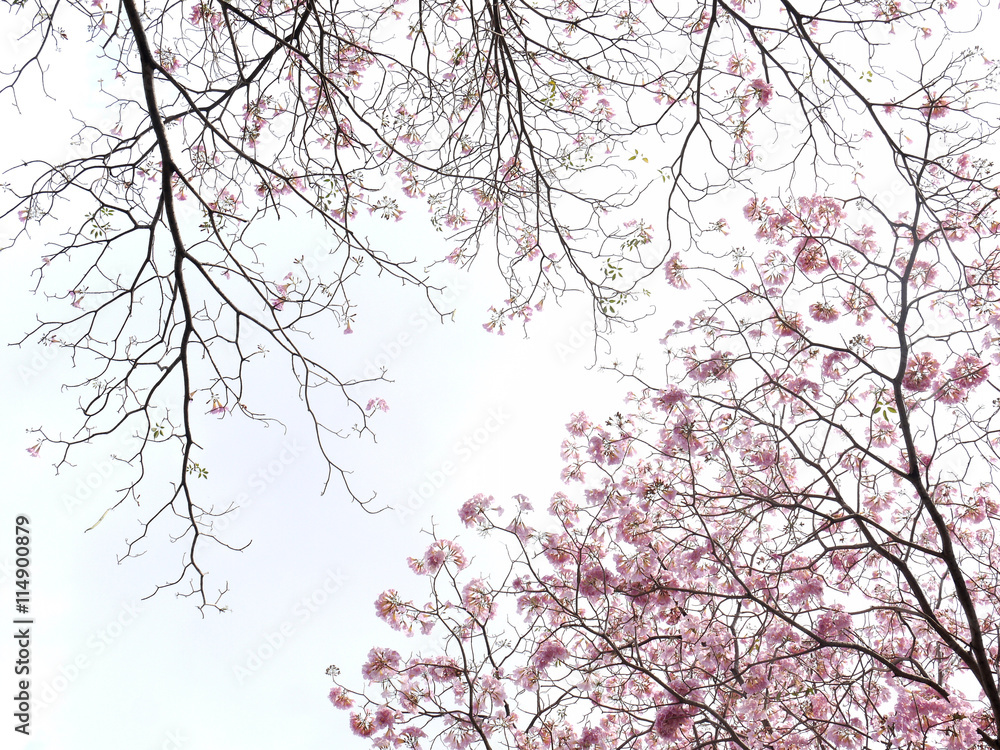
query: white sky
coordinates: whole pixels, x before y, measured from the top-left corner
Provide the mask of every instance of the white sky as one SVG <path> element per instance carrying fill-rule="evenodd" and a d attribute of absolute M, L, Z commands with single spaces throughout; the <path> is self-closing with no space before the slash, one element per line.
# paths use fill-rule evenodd
<path fill-rule="evenodd" d="M 32 459 L 26 430 L 42 424 L 72 426 L 74 397 L 59 390 L 68 377 L 78 377 L 63 350 L 29 346 L 0 348 L 0 470 L 7 479 L 0 501 L 7 530 L 0 534 L 0 611 L 13 628 L 13 524 L 18 513 L 31 517 L 32 693 L 34 700 L 30 740 L 13 733 L 12 699 L 5 703 L 4 746 L 22 748 L 186 748 L 365 748 L 368 742 L 349 733 L 346 714 L 328 704 L 327 664 L 340 665 L 344 680 L 361 686 L 359 667 L 372 645 L 409 645 L 374 616 L 373 601 L 384 588 L 396 587 L 422 598 L 424 581 L 410 574 L 404 558 L 424 552 L 432 519 L 442 530 L 459 530 L 455 510 L 472 494 L 483 491 L 503 500 L 521 491 L 543 505 L 561 487 L 559 449 L 570 414 L 583 409 L 601 418 L 623 407 L 624 385 L 593 369 L 588 318 L 571 304 L 537 315 L 528 341 L 514 329 L 503 338 L 485 333 L 486 307 L 503 297 L 485 263 L 471 275 L 450 275 L 459 296 L 455 323 L 433 324 L 428 302 L 385 283 L 376 295 L 363 296 L 354 335 L 337 340 L 335 371 L 358 375 L 406 337 L 389 365 L 394 384 L 371 389 L 389 402 L 390 412 L 376 416 L 377 445 L 368 440 L 344 442 L 344 458 L 361 490 L 377 490 L 380 501 L 402 507 L 424 483 L 440 483 L 415 512 L 368 515 L 347 501 L 334 481 L 325 497 L 319 494 L 324 472 L 290 380 L 277 368 L 257 377 L 257 384 L 276 392 L 289 433 L 223 420 L 202 435 L 211 488 L 221 502 L 245 493 L 249 498 L 225 530 L 234 545 L 253 538 L 247 552 L 218 554 L 209 566 L 216 581 L 231 585 L 225 601 L 232 611 L 202 619 L 193 603 L 165 592 L 146 602 L 139 600 L 174 572 L 181 550 L 158 537 L 144 557 L 116 564 L 126 537 L 135 538 L 139 512 L 125 505 L 90 532 L 128 472 L 107 462 L 108 444 L 79 458 L 76 469 L 54 475 L 51 450 Z M 28 294 L 28 277 L 43 249 L 29 240 L 4 255 L 0 286 L 3 343 L 21 338 L 44 299 Z M 65 138 L 58 104 L 4 120 L 5 143 L 19 142 L 18 154 L 5 148 L 4 163 Z M 13 696 L 13 638 L 5 637 L 0 652 L 3 694 Z M 476 535 L 466 532 L 467 549 L 474 550 Z M 407 241 L 414 242 L 414 227 L 406 224 Z M 423 249 L 439 239 L 428 232 Z"/>
<path fill-rule="evenodd" d="M 538 337 L 490 336 L 481 329 L 484 296 L 470 284 L 460 303 L 456 324 L 417 327 L 427 304 L 416 301 L 361 320 L 353 339 L 363 363 L 406 332 L 414 340 L 391 364 L 395 384 L 379 389 L 392 409 L 377 419 L 378 445 L 363 440 L 345 446 L 359 486 L 374 488 L 384 502 L 402 507 L 423 482 L 441 484 L 412 515 L 389 511 L 372 517 L 347 501 L 336 484 L 321 498 L 322 469 L 304 420 L 289 421 L 289 434 L 220 422 L 217 436 L 222 451 L 207 454 L 221 497 L 251 497 L 225 531 L 235 543 L 253 538 L 247 552 L 219 554 L 211 567 L 217 581 L 229 580 L 228 613 L 201 618 L 193 604 L 166 592 L 145 603 L 137 601 L 172 571 L 181 551 L 158 539 L 146 557 L 116 565 L 125 536 L 135 537 L 137 514 L 127 505 L 84 534 L 103 512 L 122 472 L 97 457 L 55 477 L 48 455 L 32 459 L 25 430 L 58 415 L 55 397 L 68 366 L 63 352 L 42 367 L 36 347 L 4 350 L 0 375 L 1 460 L 7 483 L 1 504 L 10 527 L 16 514 L 30 515 L 32 531 L 33 692 L 36 699 L 32 740 L 15 745 L 26 748 L 166 748 L 172 730 L 187 739 L 184 747 L 365 747 L 368 742 L 349 734 L 345 715 L 328 705 L 325 666 L 336 662 L 350 680 L 371 646 L 399 639 L 374 615 L 373 602 L 382 589 L 395 586 L 423 597 L 422 584 L 405 566 L 405 556 L 422 554 L 431 520 L 457 531 L 456 509 L 466 498 L 481 490 L 502 499 L 521 491 L 543 504 L 559 487 L 561 427 L 581 407 L 602 417 L 620 408 L 624 387 L 587 366 L 590 353 L 583 347 L 569 353 L 586 323 L 559 309 L 537 319 Z M 1 292 L 8 313 L 7 338 L 17 333 L 33 300 L 23 292 L 23 274 L 4 273 Z M 0 544 L 0 603 L 13 612 L 12 538 Z M 5 639 L 0 663 L 12 687 L 10 639 Z M 249 661 L 252 651 L 268 656 L 268 636 L 280 645 L 261 667 Z M 287 382 L 290 412 L 295 410 L 294 391 Z M 471 550 L 477 537 L 466 533 Z M 455 470 L 444 478 L 446 462 Z"/>
<path fill-rule="evenodd" d="M 358 489 L 378 491 L 380 501 L 399 507 L 449 462 L 456 468 L 412 515 L 389 511 L 373 517 L 347 501 L 336 482 L 324 497 L 319 494 L 324 472 L 290 382 L 268 364 L 256 385 L 270 389 L 289 429 L 287 435 L 223 419 L 205 435 L 211 489 L 222 502 L 245 493 L 249 498 L 225 530 L 233 544 L 254 539 L 246 552 L 218 554 L 210 565 L 215 581 L 229 581 L 228 614 L 201 617 L 194 604 L 165 592 L 146 602 L 138 601 L 173 572 L 181 551 L 158 538 L 146 556 L 117 565 L 126 537 L 135 537 L 139 514 L 126 505 L 84 534 L 101 516 L 126 473 L 105 463 L 110 446 L 80 458 L 77 469 L 54 475 L 50 452 L 32 459 L 25 430 L 44 424 L 71 425 L 73 397 L 59 390 L 72 371 L 63 351 L 32 346 L 0 349 L 0 470 L 6 480 L 0 499 L 0 616 L 12 630 L 14 517 L 30 515 L 32 532 L 32 736 L 27 740 L 13 733 L 13 637 L 0 637 L 0 694 L 7 695 L 0 731 L 5 747 L 94 749 L 367 748 L 370 742 L 349 733 L 346 714 L 329 706 L 326 665 L 338 664 L 345 682 L 361 686 L 359 668 L 370 646 L 408 643 L 376 618 L 372 604 L 382 590 L 394 586 L 416 598 L 424 596 L 423 581 L 409 573 L 404 558 L 423 553 L 432 519 L 444 531 L 459 529 L 454 512 L 469 496 L 482 491 L 503 500 L 521 491 L 543 506 L 562 485 L 559 478 L 563 426 L 576 410 L 600 419 L 621 408 L 627 386 L 592 368 L 587 317 L 572 301 L 536 316 L 527 341 L 515 329 L 502 339 L 482 331 L 488 306 L 503 297 L 485 257 L 472 276 L 450 276 L 460 290 L 455 323 L 432 324 L 427 302 L 388 283 L 364 297 L 352 337 L 341 337 L 330 356 L 340 374 L 357 375 L 406 335 L 408 342 L 389 363 L 394 383 L 371 391 L 389 402 L 390 412 L 376 416 L 377 445 L 368 440 L 344 443 L 344 465 L 354 469 Z M 87 64 L 81 61 L 69 76 L 49 81 L 55 102 L 36 101 L 21 119 L 5 103 L 0 122 L 0 163 L 6 165 L 43 151 L 54 161 L 68 137 L 67 96 L 86 89 Z M 26 241 L 2 255 L 0 344 L 21 338 L 42 300 L 27 293 L 42 247 Z M 414 243 L 414 254 L 446 255 L 429 246 L 439 238 L 404 222 L 399 240 Z M 661 305 L 661 316 L 642 325 L 641 341 L 654 342 L 681 312 Z M 466 549 L 474 549 L 476 535 L 465 532 Z M 280 229 L 295 242 L 295 223 Z M 462 451 L 466 439 L 477 451 Z"/>

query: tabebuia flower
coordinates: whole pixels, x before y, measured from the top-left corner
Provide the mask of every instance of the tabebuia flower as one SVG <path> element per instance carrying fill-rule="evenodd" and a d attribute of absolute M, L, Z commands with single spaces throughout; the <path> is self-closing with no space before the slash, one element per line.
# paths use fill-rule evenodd
<path fill-rule="evenodd" d="M 826 256 L 825 248 L 818 242 L 811 238 L 806 238 L 801 242 L 796 259 L 796 266 L 802 271 L 806 273 L 816 273 L 824 271 L 829 268 L 829 263 Z"/>
<path fill-rule="evenodd" d="M 564 645 L 555 640 L 550 639 L 542 643 L 537 650 L 531 662 L 539 669 L 544 669 L 554 662 L 563 660 L 567 657 L 569 652 Z"/>
<path fill-rule="evenodd" d="M 818 322 L 834 322 L 839 319 L 840 313 L 835 306 L 826 303 L 812 303 L 809 308 L 811 317 Z"/>
<path fill-rule="evenodd" d="M 989 377 L 989 367 L 977 357 L 970 354 L 960 356 L 957 363 L 948 372 L 949 376 L 961 387 L 965 389 L 971 389 L 981 384 Z"/>
<path fill-rule="evenodd" d="M 350 718 L 350 728 L 353 733 L 361 737 L 371 737 L 377 730 L 372 716 L 366 712 L 363 713 L 351 713 Z"/>
<path fill-rule="evenodd" d="M 688 394 L 682 389 L 675 385 L 669 385 L 666 389 L 662 390 L 651 400 L 654 407 L 665 412 L 669 411 L 674 405 L 685 402 L 688 398 Z"/>
<path fill-rule="evenodd" d="M 383 705 L 376 709 L 373 719 L 373 723 L 376 729 L 381 729 L 390 728 L 398 721 L 399 717 L 396 711 L 387 706 Z"/>
<path fill-rule="evenodd" d="M 392 649 L 376 647 L 369 650 L 368 659 L 362 667 L 362 677 L 371 682 L 387 681 L 396 675 L 401 661 L 399 653 Z"/>
<path fill-rule="evenodd" d="M 734 363 L 731 352 L 713 352 L 708 360 L 701 362 L 690 370 L 689 375 L 692 379 L 702 382 L 718 380 L 732 380 L 734 376 L 732 369 Z"/>
<path fill-rule="evenodd" d="M 767 106 L 771 100 L 774 91 L 773 86 L 762 79 L 758 78 L 750 82 L 750 87 L 762 107 Z"/>
<path fill-rule="evenodd" d="M 686 289 L 690 288 L 690 284 L 685 280 L 684 273 L 685 267 L 681 262 L 679 258 L 679 254 L 674 253 L 665 263 L 665 272 L 667 282 L 673 287 L 679 289 Z"/>
<path fill-rule="evenodd" d="M 366 411 L 381 411 L 385 412 L 390 411 L 386 401 L 381 398 L 371 398 L 366 405 Z"/>
<path fill-rule="evenodd" d="M 492 618 L 496 610 L 496 605 L 491 587 L 484 581 L 480 579 L 473 579 L 462 589 L 462 604 L 468 613 L 480 621 L 485 621 Z"/>
<path fill-rule="evenodd" d="M 583 436 L 590 429 L 592 425 L 585 413 L 580 412 L 573 415 L 570 422 L 566 426 L 569 433 L 575 436 Z"/>
<path fill-rule="evenodd" d="M 678 703 L 674 703 L 663 707 L 658 710 L 654 721 L 653 729 L 656 735 L 665 740 L 673 740 L 677 738 L 681 731 L 691 720 L 691 713 L 690 709 Z"/>
<path fill-rule="evenodd" d="M 964 402 L 969 392 L 964 388 L 955 380 L 950 380 L 942 379 L 935 383 L 934 390 L 934 399 L 941 403 L 952 405 Z"/>
<path fill-rule="evenodd" d="M 797 312 L 791 312 L 779 309 L 777 317 L 772 319 L 772 327 L 776 335 L 780 337 L 785 337 L 800 336 L 805 330 L 803 323 L 801 314 Z"/>
<path fill-rule="evenodd" d="M 940 368 L 939 362 L 929 353 L 921 353 L 913 356 L 907 365 L 902 382 L 904 388 L 914 391 L 927 391 Z"/>
<path fill-rule="evenodd" d="M 467 527 L 471 527 L 485 519 L 486 512 L 494 508 L 494 497 L 482 494 L 477 494 L 465 502 L 461 507 L 459 511 L 459 516 L 463 523 Z"/>
<path fill-rule="evenodd" d="M 925 105 L 920 108 L 920 112 L 925 118 L 932 119 L 938 119 L 945 116 L 950 111 L 950 101 L 945 97 L 931 94 L 925 96 Z"/>
<path fill-rule="evenodd" d="M 837 381 L 847 372 L 847 368 L 844 362 L 853 356 L 847 351 L 834 351 L 824 356 L 821 365 L 821 372 L 823 376 L 831 380 Z"/>
<path fill-rule="evenodd" d="M 465 568 L 467 562 L 464 552 L 457 544 L 449 540 L 436 540 L 426 551 L 419 571 L 412 563 L 410 568 L 417 572 L 436 573 L 445 563 L 451 563 L 459 569 Z"/>
<path fill-rule="evenodd" d="M 331 689 L 328 697 L 331 703 L 336 707 L 342 709 L 346 709 L 350 708 L 355 704 L 353 699 L 342 687 L 336 686 Z"/>
<path fill-rule="evenodd" d="M 377 615 L 394 629 L 400 631 L 405 631 L 410 634 L 410 624 L 408 616 L 408 603 L 403 601 L 395 589 L 389 589 L 380 594 L 375 603 Z"/>

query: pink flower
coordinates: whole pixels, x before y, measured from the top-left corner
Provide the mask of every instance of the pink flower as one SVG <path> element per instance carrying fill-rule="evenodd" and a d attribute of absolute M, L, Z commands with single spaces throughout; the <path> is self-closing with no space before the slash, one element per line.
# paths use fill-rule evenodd
<path fill-rule="evenodd" d="M 169 72 L 175 72 L 180 66 L 180 62 L 177 57 L 168 51 L 164 51 L 157 49 L 156 54 L 159 62 L 164 71 Z"/>
<path fill-rule="evenodd" d="M 485 517 L 486 512 L 494 507 L 494 498 L 491 496 L 486 496 L 482 494 L 477 494 L 465 502 L 459 510 L 458 514 L 463 523 L 467 527 L 471 527 L 476 524 Z"/>
<path fill-rule="evenodd" d="M 372 717 L 366 713 L 363 714 L 353 713 L 350 716 L 350 726 L 353 733 L 362 737 L 369 737 L 375 733 L 376 729 Z"/>
<path fill-rule="evenodd" d="M 908 364 L 902 382 L 903 387 L 913 391 L 927 391 L 939 370 L 939 363 L 934 357 L 927 353 L 913 355 Z"/>
<path fill-rule="evenodd" d="M 847 368 L 841 363 L 849 357 L 848 352 L 838 351 L 824 356 L 821 367 L 821 372 L 824 377 L 834 381 L 838 380 L 846 374 Z"/>
<path fill-rule="evenodd" d="M 379 618 L 385 621 L 394 629 L 400 631 L 409 631 L 411 625 L 407 620 L 407 603 L 402 600 L 396 590 L 390 589 L 382 593 L 375 602 L 376 612 Z"/>
<path fill-rule="evenodd" d="M 419 747 L 418 739 L 426 737 L 426 733 L 418 727 L 410 726 L 403 730 L 400 734 L 400 736 L 403 740 L 403 745 L 415 748 Z"/>
<path fill-rule="evenodd" d="M 851 625 L 851 618 L 847 613 L 838 611 L 826 611 L 817 619 L 816 630 L 817 634 L 823 638 L 839 640 L 843 640 L 849 633 Z"/>
<path fill-rule="evenodd" d="M 479 188 L 475 188 L 472 192 L 473 199 L 480 207 L 492 211 L 499 207 L 499 202 L 497 196 L 491 192 L 489 193 L 485 192 Z"/>
<path fill-rule="evenodd" d="M 438 540 L 431 545 L 425 553 L 423 560 L 423 567 L 430 573 L 435 573 L 444 565 L 450 562 L 460 569 L 464 568 L 467 563 L 463 550 L 456 544 L 448 540 Z"/>
<path fill-rule="evenodd" d="M 610 103 L 607 99 L 602 98 L 602 99 L 597 100 L 596 105 L 593 111 L 594 115 L 603 116 L 605 120 L 611 121 L 614 116 Z"/>
<path fill-rule="evenodd" d="M 940 97 L 929 95 L 924 97 L 926 104 L 919 110 L 925 118 L 932 119 L 937 119 L 945 116 L 949 112 L 950 102 L 944 97 Z"/>
<path fill-rule="evenodd" d="M 967 395 L 967 390 L 962 388 L 960 384 L 953 380 L 947 380 L 936 383 L 934 389 L 934 399 L 942 403 L 949 404 L 955 404 L 963 402 Z"/>
<path fill-rule="evenodd" d="M 353 330 L 351 327 L 350 323 L 348 322 L 343 332 L 346 336 L 347 335 L 353 334 Z"/>
<path fill-rule="evenodd" d="M 754 61 L 750 60 L 747 55 L 738 55 L 734 54 L 730 56 L 727 66 L 727 70 L 732 74 L 742 76 L 753 71 L 756 66 Z"/>
<path fill-rule="evenodd" d="M 839 311 L 834 307 L 826 303 L 814 303 L 809 308 L 811 317 L 815 320 L 821 322 L 835 322 L 840 316 Z"/>
<path fill-rule="evenodd" d="M 688 373 L 695 380 L 702 382 L 722 379 L 727 380 L 733 380 L 731 352 L 713 352 L 709 359 L 700 363 Z"/>
<path fill-rule="evenodd" d="M 557 641 L 552 640 L 548 640 L 541 644 L 532 660 L 533 664 L 539 669 L 543 669 L 556 661 L 563 661 L 567 657 L 569 653 L 565 647 Z"/>
<path fill-rule="evenodd" d="M 888 447 L 897 441 L 897 437 L 895 425 L 890 424 L 882 419 L 877 419 L 867 430 L 868 437 L 872 445 L 883 448 Z"/>
<path fill-rule="evenodd" d="M 386 412 L 390 409 L 384 399 L 378 398 L 374 398 L 369 400 L 366 406 L 366 411 L 372 411 L 374 410 Z"/>
<path fill-rule="evenodd" d="M 344 689 L 336 685 L 329 693 L 329 699 L 334 706 L 341 709 L 346 709 L 352 707 L 354 703 L 353 699 L 348 695 Z"/>
<path fill-rule="evenodd" d="M 805 273 L 820 272 L 826 270 L 829 266 L 823 246 L 814 240 L 806 239 L 801 244 L 799 252 L 796 258 L 796 264 L 799 269 Z"/>
<path fill-rule="evenodd" d="M 958 363 L 948 371 L 949 376 L 963 389 L 972 389 L 988 379 L 989 367 L 974 355 L 964 355 L 959 358 Z"/>
<path fill-rule="evenodd" d="M 764 215 L 763 209 L 765 208 L 764 204 L 756 198 L 751 198 L 745 206 L 744 205 L 743 211 L 745 218 L 750 221 L 759 221 Z"/>
<path fill-rule="evenodd" d="M 401 661 L 400 655 L 392 649 L 375 647 L 369 651 L 368 659 L 362 667 L 362 676 L 370 682 L 383 682 L 388 680 L 398 672 L 398 668 Z"/>
<path fill-rule="evenodd" d="M 587 727 L 581 732 L 579 744 L 580 750 L 595 750 L 605 746 L 605 735 L 603 731 L 595 727 Z"/>
<path fill-rule="evenodd" d="M 42 442 L 40 442 L 35 445 L 25 450 L 33 457 L 38 457 L 39 455 L 40 449 L 42 445 Z"/>
<path fill-rule="evenodd" d="M 387 706 L 380 706 L 376 711 L 374 717 L 374 726 L 378 729 L 388 728 L 395 724 L 398 718 L 396 712 Z"/>
<path fill-rule="evenodd" d="M 495 613 L 496 607 L 492 591 L 482 579 L 473 579 L 462 590 L 462 604 L 471 615 L 481 621 L 490 620 Z"/>
<path fill-rule="evenodd" d="M 584 412 L 580 412 L 573 415 L 570 422 L 566 424 L 566 428 L 571 435 L 580 436 L 584 436 L 591 427 L 591 423 Z"/>
<path fill-rule="evenodd" d="M 671 740 L 676 739 L 681 730 L 690 720 L 689 712 L 681 704 L 672 704 L 659 709 L 655 718 L 653 728 L 655 733 L 664 740 Z"/>
<path fill-rule="evenodd" d="M 671 385 L 665 390 L 661 391 L 653 398 L 652 403 L 654 407 L 665 412 L 669 411 L 676 404 L 681 403 L 687 400 L 688 396 L 682 389 L 675 385 Z"/>
<path fill-rule="evenodd" d="M 768 105 L 773 95 L 773 86 L 762 79 L 758 78 L 750 82 L 750 86 L 761 105 L 763 107 Z"/>
<path fill-rule="evenodd" d="M 221 404 L 218 399 L 213 399 L 213 407 L 209 413 L 215 415 L 224 415 L 226 412 L 226 407 Z"/>
<path fill-rule="evenodd" d="M 665 266 L 666 279 L 671 286 L 678 289 L 687 289 L 691 286 L 684 277 L 684 271 L 686 267 L 682 265 L 679 259 L 679 254 L 675 253 L 666 261 Z"/>
<path fill-rule="evenodd" d="M 780 337 L 799 336 L 804 329 L 801 314 L 796 312 L 790 313 L 779 310 L 779 317 L 772 319 L 772 326 L 774 333 Z"/>

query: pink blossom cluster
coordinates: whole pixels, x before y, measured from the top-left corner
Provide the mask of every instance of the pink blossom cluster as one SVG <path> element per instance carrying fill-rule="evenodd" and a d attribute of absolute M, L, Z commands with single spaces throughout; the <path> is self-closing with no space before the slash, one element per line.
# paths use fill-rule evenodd
<path fill-rule="evenodd" d="M 445 566 L 448 565 L 460 570 L 466 566 L 467 560 L 461 547 L 451 540 L 438 540 L 429 546 L 422 558 L 408 558 L 409 567 L 415 572 L 422 575 L 434 575 Z"/>
<path fill-rule="evenodd" d="M 213 31 L 218 31 L 223 27 L 224 23 L 223 15 L 220 12 L 213 10 L 208 2 L 201 2 L 194 5 L 189 16 L 190 23 L 197 26 L 204 25 Z"/>

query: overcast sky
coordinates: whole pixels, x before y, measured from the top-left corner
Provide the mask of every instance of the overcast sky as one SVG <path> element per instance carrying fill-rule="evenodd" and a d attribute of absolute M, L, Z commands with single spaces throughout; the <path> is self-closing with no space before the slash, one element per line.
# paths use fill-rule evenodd
<path fill-rule="evenodd" d="M 388 586 L 422 597 L 424 584 L 406 568 L 405 557 L 423 553 L 432 521 L 441 533 L 460 530 L 455 511 L 472 494 L 483 491 L 503 500 L 520 491 L 544 503 L 561 487 L 559 449 L 569 415 L 582 409 L 601 418 L 621 408 L 626 386 L 593 368 L 592 334 L 585 311 L 572 300 L 537 316 L 527 341 L 515 330 L 501 338 L 483 331 L 488 306 L 503 296 L 483 263 L 473 274 L 446 276 L 454 291 L 455 321 L 440 325 L 425 299 L 384 285 L 362 302 L 354 333 L 337 347 L 335 369 L 346 375 L 368 375 L 387 363 L 393 383 L 371 389 L 391 407 L 374 422 L 378 438 L 346 441 L 342 456 L 358 488 L 394 508 L 373 516 L 350 503 L 336 483 L 321 497 L 323 470 L 292 381 L 273 361 L 255 374 L 258 394 L 265 387 L 289 430 L 258 428 L 223 418 L 202 436 L 212 474 L 206 482 L 219 501 L 243 499 L 241 508 L 224 524 L 228 542 L 253 542 L 245 552 L 214 555 L 209 570 L 217 582 L 229 582 L 228 613 L 201 616 L 193 603 L 166 592 L 143 602 L 154 586 L 174 574 L 181 550 L 158 537 L 143 557 L 116 564 L 127 539 L 136 537 L 140 511 L 125 504 L 94 528 L 128 474 L 107 457 L 124 446 L 105 444 L 78 456 L 76 468 L 54 473 L 52 450 L 29 456 L 31 427 L 73 426 L 75 396 L 61 391 L 62 384 L 87 373 L 73 368 L 65 350 L 34 345 L 0 349 L 0 466 L 6 479 L 0 516 L 8 526 L 0 546 L 0 600 L 6 613 L 13 612 L 14 518 L 21 513 L 31 518 L 32 719 L 30 740 L 13 734 L 10 709 L 2 732 L 20 748 L 190 748 L 365 748 L 369 743 L 347 729 L 347 716 L 328 703 L 326 666 L 337 663 L 347 683 L 361 686 L 359 667 L 373 644 L 411 645 L 376 618 L 372 602 Z M 30 328 L 44 297 L 30 295 L 30 274 L 43 250 L 25 241 L 4 256 L 0 285 L 4 343 L 17 340 Z M 29 117 L 5 120 L 6 135 L 25 133 L 17 153 L 5 152 L 6 162 L 65 136 L 54 109 L 41 105 Z M 14 688 L 12 637 L 0 649 L 5 695 Z M 405 229 L 416 253 L 434 250 L 438 237 Z M 466 531 L 465 544 L 474 552 L 477 538 Z M 279 230 L 295 240 L 296 224 Z M 645 339 L 659 338 L 651 326 Z"/>
<path fill-rule="evenodd" d="M 428 304 L 417 301 L 363 321 L 354 337 L 360 364 L 386 354 L 407 334 L 389 370 L 396 383 L 379 388 L 391 407 L 376 423 L 378 444 L 362 439 L 344 451 L 359 487 L 369 488 L 394 509 L 372 516 L 349 503 L 337 485 L 321 497 L 322 468 L 303 419 L 288 419 L 288 433 L 219 423 L 210 479 L 222 497 L 248 497 L 224 530 L 235 543 L 253 539 L 246 552 L 215 555 L 211 571 L 218 581 L 229 580 L 228 613 L 201 618 L 193 603 L 166 592 L 141 603 L 154 585 L 173 572 L 180 551 L 160 539 L 145 557 L 116 565 L 126 537 L 135 537 L 139 513 L 126 505 L 85 534 L 102 515 L 124 471 L 98 456 L 56 476 L 46 451 L 32 459 L 26 429 L 66 419 L 66 400 L 56 396 L 70 369 L 63 352 L 49 360 L 33 345 L 3 352 L 1 417 L 5 520 L 28 514 L 32 530 L 33 685 L 36 704 L 30 748 L 169 747 L 170 732 L 185 738 L 186 747 L 363 747 L 368 743 L 349 734 L 344 713 L 335 711 L 326 700 L 326 665 L 336 662 L 350 681 L 370 646 L 400 639 L 375 617 L 372 603 L 383 588 L 398 587 L 421 595 L 421 580 L 409 574 L 404 557 L 423 553 L 431 520 L 457 531 L 456 507 L 477 491 L 505 498 L 519 491 L 544 501 L 560 487 L 559 443 L 569 414 L 582 408 L 602 417 L 620 408 L 624 388 L 608 376 L 586 368 L 590 357 L 585 319 L 559 310 L 539 319 L 537 338 L 491 337 L 481 329 L 482 293 L 468 283 L 454 324 L 424 325 Z M 4 274 L 1 297 L 16 309 L 39 303 L 24 294 L 24 275 Z M 0 600 L 13 600 L 12 543 L 3 542 Z M 289 415 L 298 411 L 293 390 L 286 381 Z M 4 330 L 8 341 L 20 331 L 10 320 Z M 467 544 L 474 549 L 476 536 L 466 533 Z M 13 652 L 6 643 L 4 665 Z"/>
<path fill-rule="evenodd" d="M 453 270 L 441 277 L 454 291 L 455 320 L 441 325 L 423 298 L 382 282 L 361 295 L 354 336 L 340 337 L 330 353 L 333 369 L 346 377 L 369 376 L 385 364 L 394 383 L 375 386 L 367 395 L 385 398 L 391 409 L 373 422 L 378 438 L 343 442 L 339 456 L 360 493 L 378 492 L 376 503 L 393 507 L 373 516 L 350 502 L 336 482 L 321 496 L 324 471 L 293 382 L 274 357 L 252 373 L 254 391 L 286 423 L 287 431 L 221 419 L 200 435 L 211 477 L 204 484 L 220 504 L 239 500 L 239 510 L 228 517 L 223 534 L 234 546 L 253 540 L 247 550 L 211 556 L 212 579 L 229 584 L 228 613 L 201 616 L 194 603 L 168 591 L 142 602 L 155 586 L 175 573 L 181 550 L 158 536 L 145 556 L 116 563 L 139 528 L 140 510 L 125 504 L 94 527 L 129 474 L 107 457 L 124 446 L 105 443 L 77 455 L 75 468 L 54 473 L 52 450 L 32 458 L 27 431 L 40 425 L 73 427 L 75 395 L 61 391 L 65 381 L 87 377 L 60 349 L 29 345 L 0 348 L 0 468 L 6 481 L 0 499 L 0 610 L 13 632 L 14 519 L 21 513 L 31 518 L 32 733 L 28 740 L 12 733 L 12 700 L 4 704 L 3 747 L 81 750 L 218 750 L 228 748 L 367 748 L 370 743 L 349 733 L 346 714 L 329 705 L 327 665 L 338 665 L 345 685 L 361 686 L 360 666 L 372 645 L 412 646 L 375 617 L 373 601 L 390 586 L 420 599 L 425 581 L 410 574 L 404 559 L 422 554 L 433 522 L 441 534 L 461 531 L 455 515 L 460 504 L 479 491 L 502 500 L 523 492 L 541 507 L 561 488 L 559 450 L 570 415 L 582 409 L 599 420 L 622 408 L 628 385 L 593 367 L 592 330 L 581 298 L 536 315 L 527 340 L 515 330 L 500 338 L 482 330 L 489 306 L 504 297 L 486 257 L 469 275 Z M 53 161 L 71 152 L 69 110 L 78 117 L 101 117 L 97 98 L 80 97 L 99 75 L 77 45 L 66 45 L 69 74 L 49 82 L 50 100 L 27 101 L 21 118 L 3 101 L 0 119 L 0 167 L 43 152 Z M 28 293 L 44 247 L 26 240 L 0 257 L 0 343 L 17 342 L 30 327 L 45 298 Z M 637 334 L 615 342 L 624 362 L 629 348 L 651 348 L 682 311 L 680 294 L 671 292 Z M 392 241 L 409 244 L 415 256 L 447 256 L 437 236 L 416 222 L 403 222 Z M 273 229 L 274 243 L 298 254 L 316 246 L 304 225 L 288 222 Z M 10 696 L 15 688 L 13 637 L 0 637 L 0 693 Z M 465 547 L 474 553 L 478 537 L 462 530 Z M 2 52 L 8 56 L 16 40 L 6 39 Z"/>

